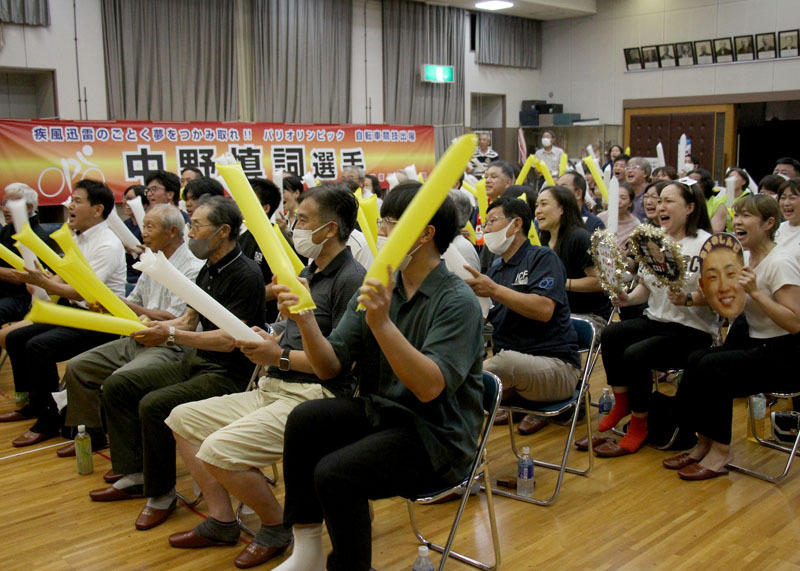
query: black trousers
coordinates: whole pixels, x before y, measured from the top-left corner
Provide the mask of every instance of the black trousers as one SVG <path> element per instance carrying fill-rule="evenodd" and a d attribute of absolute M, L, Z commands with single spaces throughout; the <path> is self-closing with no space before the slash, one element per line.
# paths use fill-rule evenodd
<path fill-rule="evenodd" d="M 0 325 L 11 322 L 22 320 L 28 311 L 31 305 L 31 299 L 30 295 L 23 295 L 19 296 L 9 296 L 0 298 Z"/>
<path fill-rule="evenodd" d="M 690 356 L 678 393 L 682 417 L 682 426 L 722 444 L 731 444 L 731 433 L 733 399 L 763 392 L 795 392 L 800 390 L 800 379 L 797 375 L 797 352 L 800 348 L 800 335 L 786 335 L 770 339 L 750 339 L 745 348 L 738 344 L 698 351 Z"/>
<path fill-rule="evenodd" d="M 324 518 L 333 548 L 327 562 L 327 570 L 368 570 L 371 565 L 371 529 L 368 500 L 399 496 L 410 497 L 418 493 L 443 489 L 447 484 L 436 476 L 421 440 L 411 425 L 374 426 L 366 416 L 364 400 L 351 398 L 318 400 L 302 403 L 291 412 L 286 425 L 284 446 L 285 506 L 285 525 L 321 523 Z"/>
<path fill-rule="evenodd" d="M 643 316 L 610 324 L 601 333 L 601 351 L 608 384 L 614 386 L 623 386 L 628 387 L 631 409 L 635 412 L 647 412 L 649 408 L 649 396 L 652 391 L 652 369 L 663 370 L 667 368 L 684 368 L 690 354 L 700 349 L 707 348 L 711 345 L 712 336 L 697 329 L 670 322 L 659 322 Z"/>
<path fill-rule="evenodd" d="M 38 417 L 38 421 L 30 430 L 40 433 L 52 433 L 58 430 L 60 424 L 56 405 L 51 394 L 58 390 L 59 381 L 57 363 L 71 358 L 85 351 L 118 338 L 116 335 L 72 328 L 37 323 L 10 332 L 6 339 L 6 347 L 13 370 L 15 391 L 30 392 L 30 403 L 26 412 Z"/>

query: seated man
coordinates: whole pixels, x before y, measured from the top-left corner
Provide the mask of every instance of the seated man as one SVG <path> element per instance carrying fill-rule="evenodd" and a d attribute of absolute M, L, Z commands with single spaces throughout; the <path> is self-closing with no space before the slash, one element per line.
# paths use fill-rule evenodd
<path fill-rule="evenodd" d="M 37 422 L 29 430 L 12 442 L 15 447 L 32 445 L 57 436 L 61 423 L 57 407 L 51 393 L 57 390 L 59 379 L 57 364 L 96 346 L 115 339 L 115 335 L 79 329 L 36 323 L 11 331 L 6 338 L 6 347 L 12 366 L 16 391 L 26 390 L 30 392 L 30 403 L 18 411 L 0 415 L 0 422 L 23 420 L 38 416 Z M 124 295 L 126 272 L 124 249 L 120 241 L 106 223 L 106 219 L 114 207 L 114 195 L 104 183 L 84 178 L 76 183 L 69 209 L 69 227 L 76 235 L 75 242 L 97 277 L 117 295 Z M 13 271 L 19 280 L 42 288 L 49 294 L 58 296 L 74 305 L 85 307 L 86 303 L 76 291 L 57 276 L 51 277 L 38 269 L 30 269 L 26 272 Z"/>
<path fill-rule="evenodd" d="M 103 383 L 113 372 L 179 360 L 183 355 L 183 348 L 179 345 L 146 347 L 138 343 L 131 337 L 124 337 L 94 348 L 73 358 L 68 362 L 64 378 L 68 399 L 66 426 L 85 425 L 87 433 L 91 436 L 93 449 L 101 449 L 107 445 L 105 433 L 102 426 L 100 394 Z M 176 268 L 193 281 L 203 264 L 189 250 L 183 239 L 184 219 L 176 207 L 168 205 L 157 205 L 150 209 L 145 216 L 142 232 L 143 244 L 154 252 L 162 252 Z M 171 320 L 184 314 L 187 303 L 145 273 L 140 277 L 135 288 L 125 301 L 138 315 L 156 321 Z M 74 442 L 57 450 L 58 457 L 75 456 Z"/>
<path fill-rule="evenodd" d="M 313 374 L 296 370 L 293 362 L 303 350 L 299 328 L 293 320 L 287 320 L 285 329 L 278 342 L 241 342 L 240 346 L 247 356 L 256 363 L 269 366 L 266 376 L 259 380 L 258 389 L 181 405 L 174 409 L 165 422 L 172 428 L 183 459 L 208 504 L 209 517 L 192 530 L 170 536 L 169 541 L 173 547 L 190 548 L 235 544 L 240 536 L 228 492 L 254 509 L 261 519 L 261 530 L 235 561 L 237 567 L 248 567 L 262 563 L 283 551 L 291 541 L 291 533 L 283 527 L 283 512 L 259 469 L 280 460 L 283 450 L 283 435 L 287 416 L 295 406 L 304 401 L 353 394 L 350 369 L 341 371 L 336 377 L 322 381 Z M 323 334 L 328 335 L 339 322 L 350 300 L 363 282 L 365 270 L 353 257 L 346 242 L 356 220 L 358 205 L 354 195 L 343 185 L 324 185 L 302 193 L 294 234 L 298 247 L 304 242 L 298 237 L 305 232 L 312 231 L 312 243 L 322 245 L 322 249 L 300 275 L 307 280 L 316 308 L 313 315 Z"/>
<path fill-rule="evenodd" d="M 356 365 L 361 396 L 303 402 L 290 414 L 286 426 L 284 451 L 285 501 L 285 524 L 294 526 L 295 545 L 291 557 L 276 569 L 307 570 L 324 568 L 321 534 L 323 518 L 333 545 L 326 567 L 331 570 L 369 570 L 371 559 L 371 527 L 368 500 L 437 490 L 462 480 L 473 458 L 483 418 L 481 368 L 481 314 L 477 299 L 461 279 L 447 271 L 440 258 L 459 229 L 454 205 L 448 197 L 416 240 L 397 274 L 387 267 L 388 285 L 371 279 L 350 302 L 342 320 L 327 339 L 310 313 L 289 315 L 300 327 L 304 349 L 292 362 L 299 369 L 313 370 L 320 379 L 334 378 Z M 387 196 L 382 207 L 381 235 L 389 233 L 420 187 L 419 183 L 400 183 Z M 298 299 L 282 286 L 276 286 L 282 312 Z M 356 311 L 360 302 L 367 310 Z"/>
<path fill-rule="evenodd" d="M 112 464 L 113 472 L 125 475 L 108 488 L 89 492 L 93 501 L 114 501 L 148 496 L 149 500 L 136 521 L 136 529 L 148 529 L 163 522 L 175 508 L 175 443 L 164 421 L 174 407 L 183 403 L 245 390 L 254 366 L 235 346 L 234 340 L 205 317 L 188 307 L 179 319 L 147 323 L 149 328 L 132 334 L 135 340 L 148 347 L 179 344 L 187 347 L 179 361 L 117 371 L 104 382 L 103 395 L 111 447 L 113 451 Z M 207 261 L 198 274 L 196 284 L 249 326 L 264 326 L 265 299 L 263 278 L 255 262 L 243 255 L 236 241 L 243 217 L 231 198 L 203 197 L 192 219 L 189 248 L 196 257 Z M 196 331 L 199 322 L 203 331 Z"/>
<path fill-rule="evenodd" d="M 489 205 L 485 238 L 487 247 L 500 257 L 485 275 L 472 271 L 475 278 L 467 281 L 477 295 L 491 297 L 495 302 L 487 318 L 494 328 L 493 337 L 494 355 L 484 362 L 484 369 L 494 373 L 502 380 L 504 400 L 516 394 L 529 401 L 556 402 L 572 396 L 580 376 L 580 360 L 577 350 L 577 335 L 570 321 L 570 312 L 565 289 L 565 270 L 557 254 L 550 248 L 530 245 L 528 237 L 531 220 L 530 208 L 523 201 L 504 197 Z"/>

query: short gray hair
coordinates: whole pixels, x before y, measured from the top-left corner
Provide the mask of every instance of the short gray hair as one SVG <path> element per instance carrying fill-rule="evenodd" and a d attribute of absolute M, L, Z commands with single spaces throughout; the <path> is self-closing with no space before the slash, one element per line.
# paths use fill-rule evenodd
<path fill-rule="evenodd" d="M 18 194 L 25 200 L 26 204 L 32 206 L 35 213 L 38 209 L 38 193 L 26 184 L 18 182 L 7 184 L 4 191 L 6 195 L 10 192 L 16 194 Z"/>
<path fill-rule="evenodd" d="M 632 163 L 637 166 L 640 167 L 647 177 L 650 177 L 652 169 L 651 163 L 646 159 L 642 157 L 632 157 L 628 162 L 629 166 Z"/>
<path fill-rule="evenodd" d="M 459 228 L 463 228 L 466 224 L 472 214 L 473 208 L 470 200 L 463 190 L 453 189 L 448 193 L 456 206 L 457 218 Z"/>
<path fill-rule="evenodd" d="M 161 204 L 151 207 L 148 213 L 151 213 L 159 217 L 164 230 L 167 231 L 174 227 L 180 229 L 180 235 L 183 236 L 183 228 L 185 225 L 185 221 L 179 209 L 173 205 L 167 204 Z"/>
<path fill-rule="evenodd" d="M 350 171 L 355 172 L 359 180 L 363 180 L 365 177 L 365 170 L 359 166 L 350 165 L 343 167 L 342 171 Z"/>

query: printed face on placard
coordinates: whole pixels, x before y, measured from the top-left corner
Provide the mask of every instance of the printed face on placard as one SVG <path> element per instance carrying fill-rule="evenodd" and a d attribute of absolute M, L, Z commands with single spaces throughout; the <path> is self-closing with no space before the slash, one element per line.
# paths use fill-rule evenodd
<path fill-rule="evenodd" d="M 645 244 L 645 248 L 643 254 L 648 268 L 653 274 L 666 277 L 669 282 L 678 280 L 680 276 L 679 264 L 674 260 L 670 251 L 664 247 L 660 240 L 653 238 L 648 238 Z"/>
<path fill-rule="evenodd" d="M 700 286 L 711 307 L 721 316 L 729 318 L 734 318 L 743 312 L 746 299 L 744 290 L 739 282 L 739 277 L 744 263 L 741 245 L 735 237 L 729 234 L 721 233 L 712 236 L 705 242 L 700 254 L 701 262 L 701 269 Z"/>

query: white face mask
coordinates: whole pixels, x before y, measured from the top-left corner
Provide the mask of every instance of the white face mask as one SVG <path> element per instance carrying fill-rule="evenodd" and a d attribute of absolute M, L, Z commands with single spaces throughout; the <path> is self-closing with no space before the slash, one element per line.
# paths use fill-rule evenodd
<path fill-rule="evenodd" d="M 327 237 L 323 242 L 317 244 L 314 243 L 312 238 L 313 234 L 330 224 L 330 221 L 313 230 L 303 229 L 295 229 L 293 233 L 293 241 L 296 252 L 301 256 L 311 259 L 316 259 L 322 251 L 324 245 L 327 241 Z"/>
<path fill-rule="evenodd" d="M 376 239 L 376 246 L 378 251 L 380 251 L 385 245 L 388 241 L 388 237 L 386 236 L 382 236 L 378 235 Z"/>
<path fill-rule="evenodd" d="M 418 246 L 409 252 L 399 264 L 397 270 L 402 272 L 406 269 L 412 260 L 413 255 L 420 247 L 421 249 L 422 244 L 419 244 Z"/>
<path fill-rule="evenodd" d="M 550 147 L 552 143 L 552 141 L 550 138 L 544 137 L 541 140 L 542 145 L 546 148 L 546 147 Z"/>
<path fill-rule="evenodd" d="M 510 236 L 506 236 L 509 227 L 513 221 L 503 229 L 489 233 L 484 233 L 484 242 L 487 248 L 493 253 L 497 255 L 503 255 L 509 248 L 514 238 L 515 233 Z"/>

